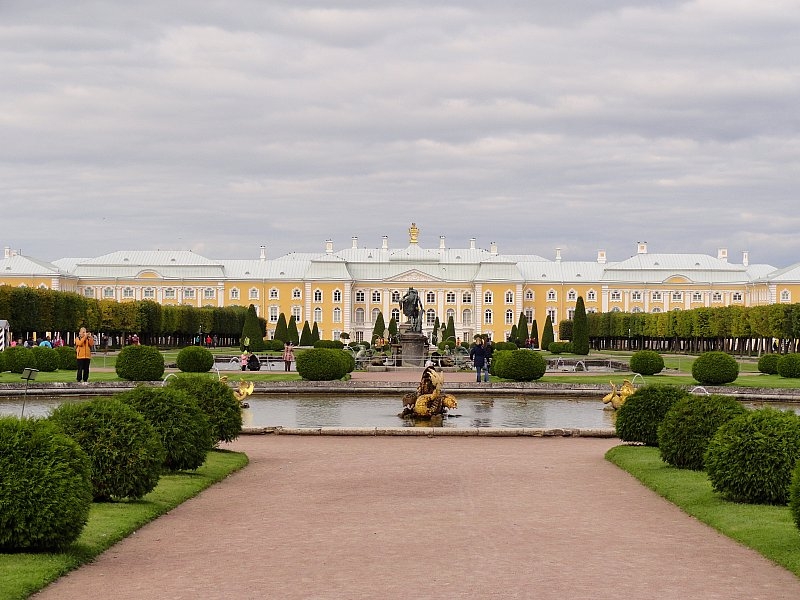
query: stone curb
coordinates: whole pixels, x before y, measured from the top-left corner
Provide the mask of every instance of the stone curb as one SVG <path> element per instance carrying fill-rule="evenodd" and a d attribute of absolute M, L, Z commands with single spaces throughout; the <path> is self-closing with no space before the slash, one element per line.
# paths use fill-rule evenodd
<path fill-rule="evenodd" d="M 275 427 L 259 427 L 243 428 L 242 435 L 262 435 L 273 434 L 277 435 L 320 436 L 411 436 L 444 437 L 452 436 L 461 437 L 577 437 L 610 438 L 616 437 L 615 429 L 569 428 L 500 428 L 496 427 L 476 428 L 412 427 L 330 427 L 296 428 L 277 426 Z"/>

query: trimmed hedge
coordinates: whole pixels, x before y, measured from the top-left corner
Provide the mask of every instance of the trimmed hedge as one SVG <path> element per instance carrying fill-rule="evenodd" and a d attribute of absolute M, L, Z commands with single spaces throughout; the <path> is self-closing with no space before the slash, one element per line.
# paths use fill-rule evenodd
<path fill-rule="evenodd" d="M 789 491 L 794 470 L 800 456 L 800 415 L 767 408 L 751 411 L 721 426 L 710 442 L 705 457 L 705 466 L 713 488 L 727 499 L 735 502 L 784 505 L 789 501 Z"/>
<path fill-rule="evenodd" d="M 42 372 L 54 372 L 58 370 L 59 366 L 59 358 L 57 352 L 52 348 L 37 346 L 31 349 L 37 369 Z"/>
<path fill-rule="evenodd" d="M 7 370 L 5 366 L 5 359 L 4 352 L 0 352 L 0 373 L 1 373 Z"/>
<path fill-rule="evenodd" d="M 3 353 L 5 360 L 5 368 L 13 373 L 17 373 L 21 374 L 24 368 L 36 368 L 35 359 L 31 349 L 19 346 L 6 348 Z"/>
<path fill-rule="evenodd" d="M 739 372 L 739 366 L 735 359 L 727 353 L 719 351 L 712 351 L 701 354 L 694 362 L 692 366 L 692 375 L 695 380 L 704 385 L 721 385 L 733 382 L 737 379 Z"/>
<path fill-rule="evenodd" d="M 115 398 L 100 398 L 82 403 L 63 403 L 53 411 L 50 419 L 78 443 L 90 458 L 92 466 L 92 487 L 95 500 L 106 500 L 127 498 L 138 499 L 154 489 L 158 482 L 165 457 L 165 450 L 155 429 L 139 412 Z"/>
<path fill-rule="evenodd" d="M 169 471 L 195 470 L 205 462 L 207 453 L 214 447 L 209 419 L 194 399 L 185 391 L 170 387 L 149 387 L 140 385 L 136 388 L 118 395 L 118 399 L 141 413 L 155 429 L 166 451 L 163 466 Z"/>
<path fill-rule="evenodd" d="M 554 354 L 569 353 L 573 353 L 573 347 L 571 342 L 562 342 L 552 342 L 548 345 L 547 349 L 550 353 Z"/>
<path fill-rule="evenodd" d="M 45 419 L 21 419 L 14 417 L 0 417 L 0 495 L 0 552 L 51 550 L 62 548 L 76 540 L 87 522 L 92 499 L 91 466 L 88 456 L 74 440 L 63 434 L 55 424 Z"/>
<path fill-rule="evenodd" d="M 117 357 L 115 370 L 119 377 L 130 381 L 159 381 L 165 372 L 165 366 L 163 357 L 157 348 L 151 346 L 137 345 L 129 345 L 122 349 Z"/>
<path fill-rule="evenodd" d="M 625 402 L 616 412 L 616 432 L 621 441 L 643 443 L 649 446 L 658 446 L 658 428 L 668 411 L 676 401 L 687 396 L 688 392 L 675 386 L 659 384 L 653 384 L 642 387 L 627 398 Z"/>
<path fill-rule="evenodd" d="M 59 364 L 58 368 L 64 370 L 77 370 L 77 357 L 75 348 L 68 346 L 61 346 L 55 349 L 59 360 Z"/>
<path fill-rule="evenodd" d="M 765 374 L 778 374 L 777 366 L 781 355 L 773 353 L 762 354 L 758 361 L 758 371 Z"/>
<path fill-rule="evenodd" d="M 547 363 L 540 353 L 524 349 L 509 351 L 501 351 L 503 356 L 499 358 L 499 364 L 495 366 L 493 373 L 499 377 L 516 381 L 532 381 L 540 379 L 546 371 Z"/>
<path fill-rule="evenodd" d="M 777 372 L 781 377 L 788 378 L 800 378 L 800 354 L 796 353 L 790 353 L 780 357 L 777 363 Z"/>
<path fill-rule="evenodd" d="M 211 427 L 212 440 L 216 442 L 231 442 L 240 435 L 243 423 L 241 406 L 228 385 L 215 378 L 198 375 L 183 375 L 168 379 L 167 388 L 172 388 L 184 391 L 195 400 L 208 417 Z"/>
<path fill-rule="evenodd" d="M 789 502 L 789 507 L 795 524 L 800 530 L 800 461 L 798 461 L 793 472 L 792 481 L 790 485 Z"/>
<path fill-rule="evenodd" d="M 515 342 L 505 341 L 507 342 L 501 342 L 493 343 L 493 351 L 495 352 L 503 350 L 513 351 L 519 349 Z"/>
<path fill-rule="evenodd" d="M 176 360 L 176 364 L 179 369 L 184 372 L 197 373 L 204 373 L 210 371 L 214 364 L 214 356 L 211 351 L 201 346 L 187 346 L 178 353 Z"/>
<path fill-rule="evenodd" d="M 660 354 L 651 350 L 642 350 L 633 353 L 630 359 L 630 368 L 632 372 L 640 374 L 644 376 L 648 376 L 656 374 L 660 372 L 664 369 L 664 361 Z"/>
<path fill-rule="evenodd" d="M 319 340 L 313 343 L 313 348 L 332 349 L 336 349 L 340 350 L 344 348 L 345 344 L 341 341 L 337 340 Z M 351 344 L 347 344 L 357 350 L 359 344 L 354 342 Z"/>
<path fill-rule="evenodd" d="M 343 378 L 349 371 L 344 357 L 349 353 L 341 350 L 322 348 L 314 348 L 297 355 L 296 364 L 298 373 L 303 379 L 315 381 L 322 381 L 337 380 Z"/>
<path fill-rule="evenodd" d="M 720 426 L 734 418 L 746 413 L 747 409 L 731 396 L 717 395 L 696 396 L 689 395 L 677 400 L 667 412 L 658 429 L 658 444 L 662 460 L 676 467 L 697 470 L 704 470 L 704 455 L 710 441 Z"/>

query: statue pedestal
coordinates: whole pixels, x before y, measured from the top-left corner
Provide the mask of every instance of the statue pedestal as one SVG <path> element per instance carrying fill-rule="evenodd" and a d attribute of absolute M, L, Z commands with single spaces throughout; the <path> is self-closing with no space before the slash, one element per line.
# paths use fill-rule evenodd
<path fill-rule="evenodd" d="M 415 332 L 402 332 L 399 336 L 400 345 L 402 350 L 401 358 L 403 367 L 424 367 L 425 356 L 428 343 L 427 337 L 423 334 Z"/>

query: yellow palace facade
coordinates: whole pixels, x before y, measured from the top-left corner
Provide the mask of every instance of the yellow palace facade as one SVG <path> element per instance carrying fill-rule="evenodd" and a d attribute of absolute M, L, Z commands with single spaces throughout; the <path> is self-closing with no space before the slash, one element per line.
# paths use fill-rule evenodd
<path fill-rule="evenodd" d="M 392 248 L 386 235 L 375 248 L 362 247 L 354 236 L 349 248 L 336 250 L 330 239 L 319 253 L 292 253 L 269 260 L 263 245 L 258 259 L 213 260 L 188 251 L 119 251 L 94 258 L 63 258 L 50 263 L 16 253 L 6 246 L 0 265 L 0 285 L 37 287 L 76 292 L 87 297 L 120 301 L 153 300 L 163 305 L 224 306 L 254 304 L 259 315 L 266 319 L 270 338 L 281 313 L 302 322 L 317 323 L 322 338 L 335 340 L 344 332 L 354 340 L 370 339 L 377 316 L 402 322 L 399 300 L 410 286 L 418 290 L 423 306 L 425 331 L 429 334 L 437 317 L 444 325 L 452 315 L 457 335 L 464 341 L 479 333 L 503 341 L 524 312 L 530 324 L 536 318 L 540 332 L 549 314 L 557 333 L 558 321 L 571 318 L 578 296 L 583 296 L 587 312 L 657 312 L 729 305 L 749 306 L 800 301 L 800 263 L 781 269 L 766 264 L 750 264 L 745 251 L 739 263 L 729 262 L 726 248 L 718 249 L 716 257 L 705 254 L 658 254 L 649 252 L 646 243 L 637 243 L 636 253 L 621 262 L 609 261 L 602 249 L 592 261 L 564 261 L 558 248 L 553 259 L 532 255 L 503 255 L 493 241 L 488 249 L 477 248 L 475 237 L 460 247 L 449 247 L 443 235 L 434 249 L 420 246 L 418 228 L 412 223 L 407 244 Z"/>

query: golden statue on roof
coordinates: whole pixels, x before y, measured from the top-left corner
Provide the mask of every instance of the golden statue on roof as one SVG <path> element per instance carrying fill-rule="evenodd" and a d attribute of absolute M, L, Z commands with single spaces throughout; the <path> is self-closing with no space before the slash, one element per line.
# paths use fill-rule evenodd
<path fill-rule="evenodd" d="M 410 238 L 410 244 L 418 244 L 418 238 L 419 230 L 414 222 L 412 222 L 411 226 L 408 231 Z"/>

